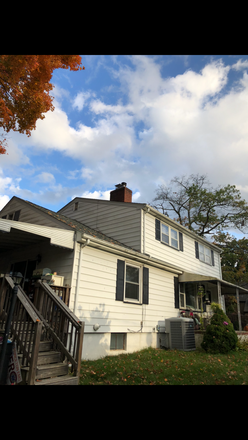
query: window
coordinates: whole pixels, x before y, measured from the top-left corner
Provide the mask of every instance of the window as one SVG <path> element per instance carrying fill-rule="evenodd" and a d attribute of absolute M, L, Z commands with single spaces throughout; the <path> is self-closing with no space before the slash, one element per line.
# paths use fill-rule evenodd
<path fill-rule="evenodd" d="M 186 307 L 186 303 L 185 290 L 184 284 L 180 283 L 179 288 L 179 308 L 184 308 Z"/>
<path fill-rule="evenodd" d="M 197 298 L 198 300 L 196 289 L 196 285 L 194 284 L 185 284 L 185 288 L 186 304 L 186 309 L 187 307 L 191 308 L 196 309 L 200 308 L 198 307 Z"/>
<path fill-rule="evenodd" d="M 3 216 L 3 217 L 1 218 L 6 219 L 17 221 L 19 220 L 20 212 L 22 211 L 18 210 L 16 211 L 11 213 Z"/>
<path fill-rule="evenodd" d="M 124 333 L 111 333 L 110 350 L 125 350 L 126 348 L 126 334 Z"/>
<path fill-rule="evenodd" d="M 178 232 L 174 229 L 171 228 L 164 224 L 161 224 L 162 228 L 161 229 L 161 240 L 162 242 L 167 244 L 178 249 Z"/>
<path fill-rule="evenodd" d="M 140 301 L 140 268 L 136 266 L 131 266 L 127 264 L 126 264 L 125 285 L 125 299 Z"/>
<path fill-rule="evenodd" d="M 74 211 L 78 210 L 78 202 L 75 202 L 74 205 Z"/>
<path fill-rule="evenodd" d="M 196 258 L 197 258 L 201 261 L 213 266 L 214 266 L 214 251 L 209 248 L 197 242 L 195 242 L 195 250 Z"/>
<path fill-rule="evenodd" d="M 161 222 L 157 219 L 155 219 L 155 238 L 162 243 L 170 246 L 178 250 L 183 251 L 183 234 L 175 229 Z"/>
<path fill-rule="evenodd" d="M 149 304 L 149 269 L 140 265 L 134 264 L 131 261 L 117 260 L 117 269 L 116 292 L 116 300 L 121 301 L 130 302 L 138 304 Z"/>

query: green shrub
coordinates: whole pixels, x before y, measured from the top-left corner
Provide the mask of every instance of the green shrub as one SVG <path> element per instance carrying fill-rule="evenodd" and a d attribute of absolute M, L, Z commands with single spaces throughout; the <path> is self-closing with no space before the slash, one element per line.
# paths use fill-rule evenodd
<path fill-rule="evenodd" d="M 226 353 L 232 350 L 236 349 L 238 338 L 234 329 L 233 325 L 230 320 L 219 306 L 219 305 L 215 303 L 211 306 L 214 313 L 211 318 L 210 323 L 206 328 L 206 330 L 201 346 L 206 352 L 217 353 Z"/>

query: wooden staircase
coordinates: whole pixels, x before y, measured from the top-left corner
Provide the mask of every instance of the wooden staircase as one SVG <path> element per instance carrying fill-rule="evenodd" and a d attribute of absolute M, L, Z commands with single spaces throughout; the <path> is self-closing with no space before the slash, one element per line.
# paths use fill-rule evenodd
<path fill-rule="evenodd" d="M 36 291 L 36 307 L 30 300 L 21 288 L 18 289 L 18 300 L 16 306 L 11 328 L 11 337 L 16 341 L 19 360 L 22 376 L 22 385 L 78 385 L 82 348 L 84 323 L 80 322 L 65 304 L 53 291 L 48 285 L 44 285 L 40 282 Z M 2 311 L 0 308 L 0 317 L 6 317 L 3 310 L 7 310 L 6 301 L 7 295 L 5 291 L 5 301 L 1 300 L 1 292 L 4 288 L 0 288 L 0 306 L 2 302 Z M 10 277 L 5 277 L 8 287 L 13 288 L 13 283 Z"/>
<path fill-rule="evenodd" d="M 34 385 L 78 385 L 78 376 L 74 376 L 71 374 L 69 374 L 69 369 L 68 362 L 62 360 L 62 356 L 61 352 L 53 349 L 53 342 L 44 340 L 40 341 L 37 361 L 36 372 L 34 380 Z M 28 383 L 28 375 L 30 367 L 21 366 L 21 372 L 23 380 L 21 384 L 24 385 Z M 19 353 L 20 365 L 21 363 L 22 353 Z"/>

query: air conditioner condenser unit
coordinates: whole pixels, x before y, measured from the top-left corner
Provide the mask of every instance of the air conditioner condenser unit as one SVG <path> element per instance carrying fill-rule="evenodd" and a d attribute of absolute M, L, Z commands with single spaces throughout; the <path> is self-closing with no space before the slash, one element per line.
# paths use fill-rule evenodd
<path fill-rule="evenodd" d="M 193 319 L 189 318 L 171 318 L 165 320 L 166 330 L 165 330 L 169 335 L 169 344 L 171 349 L 176 349 L 186 351 L 191 351 L 196 349 L 195 340 L 194 323 Z"/>

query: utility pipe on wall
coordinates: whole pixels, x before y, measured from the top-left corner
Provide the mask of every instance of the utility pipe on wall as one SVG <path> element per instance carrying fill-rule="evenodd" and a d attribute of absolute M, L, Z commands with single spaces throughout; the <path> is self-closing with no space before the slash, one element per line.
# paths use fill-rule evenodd
<path fill-rule="evenodd" d="M 77 282 L 75 295 L 74 308 L 74 310 L 73 311 L 76 316 L 76 311 L 78 302 L 78 298 L 80 285 L 80 276 L 81 272 L 82 254 L 83 254 L 82 249 L 87 246 L 90 242 L 90 239 L 87 239 L 85 243 L 80 245 L 79 265 L 78 267 Z"/>

